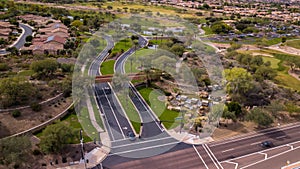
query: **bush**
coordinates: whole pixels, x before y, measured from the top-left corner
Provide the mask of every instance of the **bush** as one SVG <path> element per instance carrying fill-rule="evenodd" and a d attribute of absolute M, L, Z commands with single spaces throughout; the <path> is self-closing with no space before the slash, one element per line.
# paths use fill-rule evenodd
<path fill-rule="evenodd" d="M 37 149 L 34 149 L 32 153 L 34 156 L 40 155 L 41 153 L 41 151 Z"/>
<path fill-rule="evenodd" d="M 41 110 L 42 108 L 40 104 L 35 102 L 36 103 L 32 103 L 30 106 L 32 110 L 37 112 Z"/>
<path fill-rule="evenodd" d="M 21 116 L 21 112 L 19 110 L 15 110 L 12 112 L 12 116 L 15 118 L 20 117 Z"/>
<path fill-rule="evenodd" d="M 9 66 L 5 63 L 0 63 L 0 71 L 5 71 L 9 70 Z"/>

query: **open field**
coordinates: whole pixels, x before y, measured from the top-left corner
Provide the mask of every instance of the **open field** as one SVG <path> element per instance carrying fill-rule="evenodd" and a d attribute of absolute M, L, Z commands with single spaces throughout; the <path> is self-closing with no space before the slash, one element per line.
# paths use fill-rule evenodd
<path fill-rule="evenodd" d="M 300 39 L 296 40 L 291 40 L 286 42 L 285 44 L 288 46 L 298 49 L 300 49 Z"/>
<path fill-rule="evenodd" d="M 274 69 L 276 69 L 280 66 L 277 65 L 280 63 L 280 60 L 275 58 L 264 56 L 262 57 L 264 62 L 270 61 L 271 65 L 270 67 Z"/>
<path fill-rule="evenodd" d="M 300 81 L 288 74 L 289 66 L 286 65 L 286 61 L 292 58 L 297 58 L 300 56 L 287 54 L 282 52 L 268 49 L 260 49 L 262 50 L 244 51 L 238 51 L 245 54 L 260 53 L 262 54 L 264 62 L 269 61 L 271 62 L 271 67 L 277 71 L 277 75 L 275 78 L 274 82 L 278 84 L 279 85 L 290 88 L 296 90 L 300 91 Z M 275 56 L 273 57 L 263 56 L 266 55 Z"/>
<path fill-rule="evenodd" d="M 156 15 L 157 13 L 165 15 L 169 15 L 174 16 L 178 15 L 182 17 L 195 17 L 194 12 L 192 11 L 186 11 L 179 13 L 180 9 L 168 6 L 153 6 L 131 3 L 124 3 L 118 2 L 114 1 L 116 2 L 108 2 L 104 3 L 103 8 L 107 8 L 108 6 L 112 6 L 114 10 L 121 9 L 123 13 L 125 8 L 126 9 L 127 7 L 127 11 L 130 12 L 130 9 L 140 10 L 140 11 L 144 10 L 145 12 L 148 11 L 152 11 L 153 15 Z"/>
<path fill-rule="evenodd" d="M 169 129 L 172 127 L 176 127 L 174 126 L 175 118 L 178 117 L 180 115 L 179 112 L 174 111 L 166 109 L 166 105 L 164 101 L 160 101 L 158 98 L 158 97 L 163 95 L 161 92 L 152 88 L 138 88 L 138 90 L 147 103 L 162 122 L 167 129 Z"/>
<path fill-rule="evenodd" d="M 110 74 L 114 74 L 114 68 L 115 60 L 109 60 L 104 62 L 103 62 L 100 67 L 100 72 L 104 75 Z"/>

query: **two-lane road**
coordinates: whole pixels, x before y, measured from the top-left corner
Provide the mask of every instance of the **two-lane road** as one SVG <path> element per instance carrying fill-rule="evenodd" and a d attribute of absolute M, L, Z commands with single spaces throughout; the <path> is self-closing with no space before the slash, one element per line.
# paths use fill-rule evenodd
<path fill-rule="evenodd" d="M 24 46 L 26 37 L 30 35 L 32 35 L 32 29 L 28 26 L 24 24 L 20 23 L 19 22 L 19 27 L 21 27 L 22 28 L 24 32 L 22 34 L 12 46 L 11 44 L 11 47 L 15 47 L 19 50 L 20 49 Z M 10 53 L 5 50 L 0 50 L 0 54 L 7 54 Z"/>

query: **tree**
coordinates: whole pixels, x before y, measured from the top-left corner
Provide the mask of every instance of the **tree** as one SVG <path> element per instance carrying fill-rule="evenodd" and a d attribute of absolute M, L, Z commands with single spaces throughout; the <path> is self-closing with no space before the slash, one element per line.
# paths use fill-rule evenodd
<path fill-rule="evenodd" d="M 282 37 L 281 40 L 282 43 L 285 43 L 287 39 L 286 37 Z"/>
<path fill-rule="evenodd" d="M 185 48 L 181 45 L 179 44 L 175 44 L 171 47 L 170 51 L 176 55 L 180 57 L 182 56 Z"/>
<path fill-rule="evenodd" d="M 203 8 L 208 9 L 211 7 L 206 3 L 204 3 L 203 6 Z"/>
<path fill-rule="evenodd" d="M 13 78 L 6 78 L 1 80 L 0 87 L 0 98 L 4 106 L 7 107 L 14 105 L 22 104 L 29 100 L 29 99 L 34 100 L 37 96 L 38 92 L 34 86 L 30 83 L 21 78 L 17 77 Z"/>
<path fill-rule="evenodd" d="M 225 75 L 228 83 L 227 84 L 227 92 L 231 93 L 244 94 L 250 89 L 252 88 L 252 76 L 246 69 L 242 68 L 236 68 L 236 67 L 234 68 L 225 70 Z"/>
<path fill-rule="evenodd" d="M 80 20 L 76 20 L 72 22 L 71 25 L 72 26 L 76 27 L 77 28 L 78 28 L 83 25 L 83 21 L 82 23 Z"/>
<path fill-rule="evenodd" d="M 75 138 L 75 134 L 73 132 L 71 128 L 61 123 L 57 123 L 59 124 L 55 124 L 47 126 L 43 133 L 41 137 L 40 147 L 43 152 L 48 153 L 57 153 L 63 150 L 64 146 L 67 144 L 71 143 L 74 138 Z"/>
<path fill-rule="evenodd" d="M 29 137 L 25 136 L 22 136 L 18 137 L 12 137 L 0 140 L 0 164 L 3 164 L 7 166 L 10 164 L 21 165 L 26 162 L 29 156 L 30 151 L 32 146 Z"/>
<path fill-rule="evenodd" d="M 32 35 L 28 35 L 25 39 L 26 42 L 31 42 L 33 38 Z"/>
<path fill-rule="evenodd" d="M 31 70 L 32 70 L 36 73 L 37 73 L 39 77 L 40 77 L 44 76 L 49 77 L 57 70 L 58 66 L 58 64 L 56 60 L 50 59 L 44 59 L 46 60 L 41 60 L 33 62 L 32 62 L 30 66 Z"/>
<path fill-rule="evenodd" d="M 225 105 L 227 106 L 229 112 L 233 112 L 234 113 L 236 117 L 241 117 L 242 113 L 242 109 L 240 108 L 242 108 L 239 103 L 235 102 L 231 102 Z"/>
<path fill-rule="evenodd" d="M 270 80 L 274 79 L 277 75 L 276 71 L 270 67 L 264 66 L 260 66 L 260 68 L 259 66 L 255 72 L 254 76 L 258 81 L 265 80 Z"/>
<path fill-rule="evenodd" d="M 223 118 L 226 119 L 226 124 L 228 119 L 230 119 L 234 122 L 236 122 L 236 117 L 235 113 L 227 110 L 227 112 L 225 109 L 222 115 Z"/>
<path fill-rule="evenodd" d="M 273 122 L 273 120 L 271 116 L 262 109 L 257 107 L 255 108 L 253 108 L 247 116 L 247 119 L 254 122 L 259 126 L 267 127 L 268 126 L 272 124 Z"/>
<path fill-rule="evenodd" d="M 224 34 L 229 33 L 230 30 L 232 30 L 232 27 L 231 27 L 225 23 L 223 22 L 216 22 L 212 24 L 211 29 L 214 33 L 219 34 L 223 33 Z"/>
<path fill-rule="evenodd" d="M 273 101 L 265 108 L 275 117 L 277 117 L 277 113 L 281 111 L 284 111 L 285 110 L 285 106 L 278 101 Z"/>

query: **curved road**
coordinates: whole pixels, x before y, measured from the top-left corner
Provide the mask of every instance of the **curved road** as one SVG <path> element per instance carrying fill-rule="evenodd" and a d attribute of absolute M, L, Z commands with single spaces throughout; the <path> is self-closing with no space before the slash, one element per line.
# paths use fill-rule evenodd
<path fill-rule="evenodd" d="M 20 37 L 16 40 L 18 41 L 14 43 L 11 47 L 16 47 L 18 50 L 24 46 L 26 37 L 30 35 L 32 35 L 32 31 L 31 27 L 30 27 L 24 24 L 20 23 L 19 22 L 19 27 L 23 28 L 24 32 L 23 31 L 21 37 Z M 7 54 L 10 53 L 5 50 L 0 50 L 0 54 Z"/>

